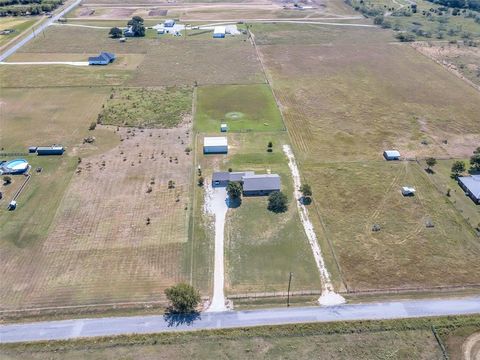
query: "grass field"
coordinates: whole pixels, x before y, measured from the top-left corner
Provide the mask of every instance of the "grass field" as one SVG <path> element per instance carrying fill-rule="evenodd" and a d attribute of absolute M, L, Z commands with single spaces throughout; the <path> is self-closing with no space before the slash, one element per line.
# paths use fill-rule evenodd
<path fill-rule="evenodd" d="M 12 29 L 16 31 L 7 35 L 0 35 L 0 48 L 7 44 L 11 40 L 19 35 L 31 26 L 38 20 L 33 19 L 18 17 L 5 17 L 0 19 L 0 30 Z"/>
<path fill-rule="evenodd" d="M 459 359 L 462 340 L 480 327 L 478 315 L 465 317 L 428 318 L 382 321 L 365 321 L 269 326 L 250 328 L 226 329 L 180 333 L 175 332 L 149 335 L 130 335 L 92 340 L 86 339 L 45 343 L 11 344 L 0 346 L 0 354 L 7 360 L 28 358 L 37 359 L 58 359 L 67 357 L 71 359 L 81 359 L 87 355 L 92 359 L 169 359 L 192 358 L 205 359 L 218 358 L 241 359 L 349 359 L 404 359 L 437 360 L 444 358 L 440 347 L 434 336 L 432 326 L 446 343 L 449 355 L 454 360 Z"/>
<path fill-rule="evenodd" d="M 116 125 L 123 126 L 171 128 L 180 124 L 188 114 L 191 116 L 192 90 L 189 88 L 158 88 L 154 89 L 136 88 L 126 88 L 122 89 L 114 89 L 99 116 L 100 123 L 107 125 Z"/>
<path fill-rule="evenodd" d="M 283 122 L 279 111 L 277 107 L 269 86 L 257 84 L 259 85 L 225 86 L 210 86 L 200 87 L 197 92 L 197 103 L 195 123 L 195 129 L 200 132 L 214 132 L 219 130 L 221 123 L 226 123 L 230 131 L 236 132 L 255 131 L 273 131 L 284 130 Z"/>
<path fill-rule="evenodd" d="M 251 170 L 258 173 L 273 172 L 282 176 L 282 189 L 289 198 L 289 210 L 282 214 L 275 214 L 267 210 L 267 197 L 243 197 L 242 204 L 237 208 L 229 209 L 225 229 L 226 287 L 227 294 L 268 291 L 285 291 L 290 271 L 295 273 L 291 288 L 296 290 L 319 289 L 321 285 L 311 250 L 299 218 L 293 195 L 293 184 L 286 158 L 281 149 L 281 145 L 289 142 L 285 132 L 274 132 L 272 133 L 253 133 L 229 134 L 229 154 L 225 156 L 206 156 L 197 154 L 207 182 L 211 179 L 210 175 L 212 170 L 226 170 L 231 167 L 235 171 Z M 272 153 L 267 152 L 267 144 L 270 140 L 274 144 Z M 201 149 L 202 136 L 197 146 Z M 203 211 L 201 207 L 196 211 Z"/>
<path fill-rule="evenodd" d="M 450 200 L 470 225 L 475 229 L 480 223 L 480 206 L 476 205 L 465 193 L 461 187 L 459 186 L 457 181 L 451 178 L 451 167 L 454 161 L 455 160 L 439 160 L 434 168 L 434 174 L 429 174 L 429 178 L 437 187 L 440 193 L 445 194 L 446 199 Z M 461 159 L 467 164 L 469 163 L 469 159 Z M 450 197 L 446 196 L 448 189 L 450 189 Z M 426 164 L 422 162 L 422 166 L 426 168 Z"/>
<path fill-rule="evenodd" d="M 382 151 L 387 148 L 397 148 L 405 157 L 444 156 L 468 157 L 480 139 L 480 123 L 476 120 L 480 111 L 477 92 L 467 84 L 407 46 L 391 44 L 388 32 L 375 29 L 341 30 L 310 26 L 307 33 L 294 25 L 252 25 L 273 87 L 283 109 L 286 123 L 303 175 L 312 186 L 318 213 L 317 232 L 324 226 L 326 238 L 332 243 L 341 268 L 344 281 L 349 289 L 444 285 L 480 282 L 476 259 L 480 253 L 478 242 L 470 226 L 429 180 L 426 173 L 415 163 L 388 164 L 382 158 Z M 406 185 L 414 185 L 418 192 L 416 198 L 402 198 L 398 188 Z M 427 230 L 424 222 L 430 218 L 436 226 Z M 375 234 L 370 230 L 377 222 L 383 229 Z M 286 37 L 293 43 L 285 44 Z"/>

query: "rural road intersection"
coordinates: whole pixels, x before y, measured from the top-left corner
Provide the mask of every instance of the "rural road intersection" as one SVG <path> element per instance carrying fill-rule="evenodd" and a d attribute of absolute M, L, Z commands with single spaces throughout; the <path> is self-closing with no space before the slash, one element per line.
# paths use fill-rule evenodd
<path fill-rule="evenodd" d="M 82 0 L 76 0 L 67 7 L 57 14 L 51 18 L 47 20 L 38 27 L 31 33 L 24 37 L 14 45 L 1 54 L 0 55 L 0 62 L 3 62 L 5 60 L 28 42 L 34 38 L 49 26 L 67 13 L 78 5 Z"/>
<path fill-rule="evenodd" d="M 62 340 L 86 337 L 107 336 L 136 333 L 142 334 L 177 331 L 199 330 L 225 328 L 316 322 L 393 319 L 438 316 L 461 315 L 480 313 L 480 295 L 465 298 L 447 299 L 409 300 L 359 304 L 345 304 L 337 306 L 319 307 L 282 308 L 242 311 L 231 311 L 215 313 L 201 313 L 197 315 L 181 316 L 141 316 L 83 319 L 0 325 L 0 343 L 25 342 L 47 340 Z"/>

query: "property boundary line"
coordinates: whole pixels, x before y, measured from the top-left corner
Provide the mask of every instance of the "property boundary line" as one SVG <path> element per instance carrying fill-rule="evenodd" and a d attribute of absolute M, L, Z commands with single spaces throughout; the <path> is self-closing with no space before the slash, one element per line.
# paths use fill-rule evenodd
<path fill-rule="evenodd" d="M 432 323 L 431 329 L 434 336 L 442 352 L 444 360 L 449 360 L 449 357 L 443 342 L 439 336 L 434 325 Z"/>

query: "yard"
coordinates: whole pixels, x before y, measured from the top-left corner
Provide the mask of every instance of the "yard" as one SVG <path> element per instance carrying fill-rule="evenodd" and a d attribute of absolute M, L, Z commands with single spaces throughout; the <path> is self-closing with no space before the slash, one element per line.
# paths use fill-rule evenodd
<path fill-rule="evenodd" d="M 195 119 L 195 127 L 198 132 L 214 132 L 219 130 L 221 123 L 227 123 L 229 131 L 237 132 L 262 131 L 275 131 L 284 130 L 284 127 L 280 112 L 277 107 L 269 86 L 262 84 L 257 84 L 253 85 L 241 85 L 209 86 L 199 87 L 197 93 L 197 105 Z"/>
<path fill-rule="evenodd" d="M 293 184 L 285 155 L 282 153 L 281 145 L 289 142 L 285 132 L 263 133 L 245 133 L 229 134 L 229 154 L 225 156 L 221 155 L 201 155 L 202 136 L 198 137 L 198 157 L 206 182 L 211 181 L 211 171 L 225 171 L 230 168 L 234 171 L 250 170 L 259 173 L 278 173 L 282 179 L 282 189 L 289 198 L 289 207 L 287 213 L 275 214 L 267 210 L 267 197 L 243 197 L 241 205 L 237 208 L 232 208 L 228 210 L 225 228 L 225 236 L 226 282 L 225 286 L 227 295 L 250 292 L 277 291 L 285 291 L 288 283 L 289 272 L 294 272 L 292 290 L 317 290 L 321 288 L 320 278 L 314 262 L 313 256 L 301 223 L 293 196 Z M 267 152 L 267 143 L 273 141 L 273 152 Z M 197 209 L 198 213 L 202 211 L 201 202 Z M 209 228 L 205 226 L 204 231 L 209 234 Z M 202 196 L 203 192 L 196 194 Z"/>

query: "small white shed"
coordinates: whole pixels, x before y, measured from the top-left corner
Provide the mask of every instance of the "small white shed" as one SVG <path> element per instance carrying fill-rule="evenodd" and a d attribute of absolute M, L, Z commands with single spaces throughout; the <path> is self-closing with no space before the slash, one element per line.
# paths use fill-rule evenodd
<path fill-rule="evenodd" d="M 415 189 L 415 188 L 407 186 L 403 186 L 401 190 L 403 196 L 411 196 L 415 195 L 416 190 Z"/>
<path fill-rule="evenodd" d="M 226 123 L 222 123 L 220 126 L 221 133 L 222 132 L 227 132 L 228 130 L 228 125 Z"/>
<path fill-rule="evenodd" d="M 204 154 L 226 154 L 228 151 L 228 144 L 227 137 L 205 137 L 204 140 L 204 147 L 203 145 Z"/>
<path fill-rule="evenodd" d="M 400 155 L 399 151 L 395 150 L 387 150 L 385 151 L 384 151 L 383 155 L 386 160 L 398 160 L 400 159 Z"/>

